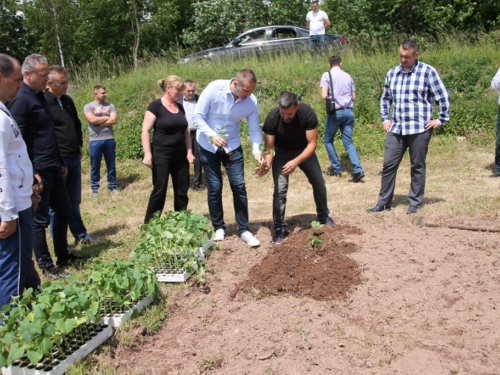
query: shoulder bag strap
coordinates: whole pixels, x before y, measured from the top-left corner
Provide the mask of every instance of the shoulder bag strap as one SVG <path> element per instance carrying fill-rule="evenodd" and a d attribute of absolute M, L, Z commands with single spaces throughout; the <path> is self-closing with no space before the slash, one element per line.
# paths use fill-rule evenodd
<path fill-rule="evenodd" d="M 332 100 L 335 104 L 334 92 L 333 88 L 333 84 L 332 80 L 331 71 L 329 70 L 328 72 L 330 80 L 329 85 L 330 83 L 330 90 L 331 92 Z"/>

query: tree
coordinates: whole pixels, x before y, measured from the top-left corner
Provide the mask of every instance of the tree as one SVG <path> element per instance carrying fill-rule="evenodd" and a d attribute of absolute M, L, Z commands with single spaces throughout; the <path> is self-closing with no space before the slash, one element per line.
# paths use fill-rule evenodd
<path fill-rule="evenodd" d="M 305 25 L 306 22 L 305 19 L 310 7 L 310 1 L 306 0 L 276 0 L 270 1 L 269 12 L 269 17 L 272 24 L 280 24 L 289 25 L 293 24 L 298 25 Z"/>
<path fill-rule="evenodd" d="M 53 63 L 65 64 L 65 55 L 71 56 L 71 53 L 67 53 L 71 50 L 73 32 L 78 25 L 80 12 L 79 13 L 78 4 L 70 0 L 30 0 L 21 2 L 22 9 L 25 16 L 25 25 L 33 34 L 37 38 L 36 51 L 30 51 L 31 53 L 36 52 L 43 54 Z"/>
<path fill-rule="evenodd" d="M 203 48 L 211 46 L 219 46 L 226 43 L 240 33 L 249 28 L 265 25 L 267 25 L 269 19 L 267 7 L 262 0 L 249 0 L 245 1 L 235 0 L 213 0 L 209 1 L 199 0 L 193 4 L 194 10 L 194 21 L 192 26 L 183 31 L 183 40 L 187 45 L 196 46 Z"/>
<path fill-rule="evenodd" d="M 2 20 L 0 23 L 0 52 L 8 54 L 16 58 L 22 62 L 25 57 L 30 53 L 33 43 L 33 38 L 24 25 L 24 17 L 20 10 L 20 8 L 15 0 L 4 0 L 0 2 L 0 19 Z"/>

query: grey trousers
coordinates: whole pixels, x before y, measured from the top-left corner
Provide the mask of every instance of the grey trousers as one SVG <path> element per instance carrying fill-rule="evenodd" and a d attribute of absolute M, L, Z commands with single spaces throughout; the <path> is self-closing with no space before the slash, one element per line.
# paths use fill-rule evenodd
<path fill-rule="evenodd" d="M 420 206 L 423 202 L 426 178 L 426 157 L 430 140 L 434 131 L 430 130 L 419 134 L 407 135 L 396 134 L 389 132 L 385 141 L 385 151 L 381 182 L 381 187 L 378 199 L 378 205 L 392 205 L 398 167 L 407 149 L 409 150 L 411 165 L 411 183 L 408 197 L 410 206 Z"/>

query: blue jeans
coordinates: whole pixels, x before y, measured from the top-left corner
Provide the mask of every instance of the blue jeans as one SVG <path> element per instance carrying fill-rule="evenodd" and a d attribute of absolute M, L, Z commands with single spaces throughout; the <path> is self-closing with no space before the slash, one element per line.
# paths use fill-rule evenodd
<path fill-rule="evenodd" d="M 495 157 L 495 163 L 496 173 L 500 175 L 500 105 L 499 108 L 497 118 L 497 131 L 496 136 L 497 136 L 496 140 Z"/>
<path fill-rule="evenodd" d="M 74 157 L 70 158 L 63 158 L 63 160 L 68 172 L 64 179 L 71 206 L 71 213 L 69 221 L 69 228 L 72 234 L 76 238 L 85 238 L 87 235 L 87 230 L 83 222 L 80 211 L 81 197 L 81 185 L 82 181 L 81 176 L 81 161 L 80 157 Z M 53 227 L 54 213 L 52 209 L 50 209 L 50 219 L 51 235 L 53 238 Z"/>
<path fill-rule="evenodd" d="M 4 239 L 0 239 L 0 310 L 5 305 L 9 304 L 12 296 L 17 296 L 22 294 L 30 270 L 33 266 L 32 257 L 32 238 L 31 234 L 32 218 L 31 207 L 18 213 L 19 217 L 17 221 L 17 227 L 15 232 L 10 236 Z"/>
<path fill-rule="evenodd" d="M 310 35 L 308 41 L 308 49 L 311 51 L 315 51 L 316 49 L 321 50 L 323 50 L 324 44 L 324 35 Z"/>
<path fill-rule="evenodd" d="M 274 183 L 273 206 L 273 220 L 275 229 L 286 227 L 285 216 L 288 188 L 289 184 L 289 175 L 282 175 L 282 167 L 289 161 L 293 159 L 303 152 L 303 150 L 298 150 L 292 151 L 275 148 L 275 154 L 272 164 L 272 170 Z M 306 176 L 313 189 L 313 196 L 315 201 L 318 221 L 324 223 L 329 215 L 329 211 L 327 201 L 327 193 L 325 181 L 323 177 L 319 162 L 315 153 L 311 157 L 298 166 L 302 170 Z"/>
<path fill-rule="evenodd" d="M 91 160 L 91 189 L 99 189 L 100 185 L 100 170 L 102 155 L 104 157 L 107 169 L 108 188 L 111 190 L 117 188 L 116 169 L 115 165 L 116 147 L 116 141 L 113 139 L 109 139 L 105 140 L 89 141 L 89 148 Z"/>
<path fill-rule="evenodd" d="M 223 214 L 222 194 L 223 188 L 221 165 L 225 168 L 233 195 L 233 201 L 236 221 L 238 228 L 238 235 L 249 230 L 248 202 L 244 176 L 244 162 L 241 146 L 234 150 L 228 154 L 220 147 L 215 154 L 206 150 L 200 146 L 199 151 L 200 160 L 204 169 L 207 188 L 207 197 L 210 216 L 214 230 L 222 229 L 226 229 L 226 225 L 224 221 Z"/>
<path fill-rule="evenodd" d="M 357 150 L 352 141 L 352 137 L 354 125 L 354 112 L 350 109 L 340 109 L 342 110 L 337 110 L 335 114 L 327 116 L 324 135 L 324 143 L 331 163 L 332 169 L 335 173 L 341 173 L 341 166 L 340 161 L 334 146 L 334 139 L 337 132 L 340 129 L 344 146 L 349 155 L 349 157 L 353 166 L 354 173 L 359 173 L 363 171 Z"/>

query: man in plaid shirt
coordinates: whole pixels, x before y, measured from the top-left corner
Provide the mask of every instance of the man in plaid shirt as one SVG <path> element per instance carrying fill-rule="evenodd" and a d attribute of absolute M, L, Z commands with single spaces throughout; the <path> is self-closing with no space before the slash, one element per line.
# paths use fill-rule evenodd
<path fill-rule="evenodd" d="M 400 57 L 401 65 L 391 68 L 386 77 L 384 91 L 380 102 L 382 120 L 384 129 L 387 133 L 381 184 L 377 205 L 367 211 L 374 212 L 390 211 L 394 192 L 397 170 L 406 150 L 409 149 L 411 164 L 411 184 L 409 192 L 409 207 L 407 213 L 412 214 L 416 213 L 423 201 L 425 187 L 426 163 L 426 157 L 430 140 L 434 129 L 449 120 L 449 95 L 436 70 L 431 66 L 418 61 L 419 51 L 417 43 L 411 40 L 405 40 L 400 47 Z M 438 118 L 433 120 L 433 102 L 437 103 L 439 107 Z M 392 117 L 389 113 L 392 104 Z"/>

